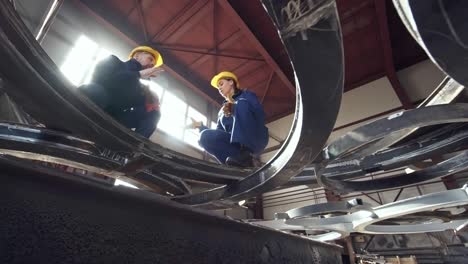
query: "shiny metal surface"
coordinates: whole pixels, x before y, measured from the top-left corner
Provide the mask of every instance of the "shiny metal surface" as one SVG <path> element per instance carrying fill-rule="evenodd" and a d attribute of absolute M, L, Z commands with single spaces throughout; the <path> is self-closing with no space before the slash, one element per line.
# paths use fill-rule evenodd
<path fill-rule="evenodd" d="M 401 19 L 411 34 L 420 45 L 426 52 L 433 62 L 441 69 L 462 85 L 468 85 L 468 61 L 465 59 L 468 55 L 468 22 L 465 17 L 468 11 L 468 2 L 461 0 L 430 0 L 426 1 L 410 0 L 392 0 L 399 14 Z"/>
<path fill-rule="evenodd" d="M 321 236 L 316 236 L 313 235 L 309 238 L 324 241 L 328 239 L 335 239 L 338 235 L 342 238 L 356 232 L 371 234 L 407 234 L 414 233 L 435 232 L 449 230 L 459 230 L 468 224 L 468 218 L 464 215 L 460 217 L 456 215 L 451 217 L 444 213 L 444 218 L 448 218 L 448 221 L 424 221 L 412 223 L 405 223 L 389 225 L 382 223 L 386 220 L 408 216 L 419 213 L 437 216 L 439 214 L 433 212 L 437 210 L 446 209 L 454 207 L 467 206 L 468 200 L 467 185 L 462 188 L 434 193 L 407 199 L 375 207 L 361 208 L 350 206 L 346 207 L 346 202 L 336 203 L 336 205 L 340 205 L 339 212 L 347 212 L 347 214 L 334 216 L 329 216 L 331 209 L 326 207 L 327 204 L 319 204 L 300 208 L 304 214 L 303 215 L 295 214 L 295 218 L 285 218 L 267 221 L 260 221 L 252 222 L 252 224 L 264 226 L 278 230 L 289 231 L 321 231 L 325 233 Z M 313 215 L 308 214 L 310 208 L 314 208 Z M 301 212 L 297 208 L 295 212 Z"/>

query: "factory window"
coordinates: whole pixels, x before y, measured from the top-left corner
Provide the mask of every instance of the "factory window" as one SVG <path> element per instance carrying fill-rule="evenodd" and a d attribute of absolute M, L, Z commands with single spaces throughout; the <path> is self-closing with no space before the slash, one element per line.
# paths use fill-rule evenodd
<path fill-rule="evenodd" d="M 187 143 L 199 149 L 201 149 L 201 148 L 198 143 L 199 137 L 199 130 L 197 129 L 186 129 L 184 132 L 184 136 L 183 140 Z M 186 125 L 188 125 L 192 123 L 192 119 L 203 122 L 203 124 L 207 124 L 207 117 L 205 116 L 195 109 L 189 106 L 186 118 Z"/>
<path fill-rule="evenodd" d="M 100 60 L 110 55 L 110 53 L 105 49 L 101 47 L 95 42 L 82 34 L 78 39 L 74 46 L 69 53 L 60 69 L 64 75 L 68 78 L 70 82 L 77 86 L 81 85 L 89 81 L 96 65 Z"/>
<path fill-rule="evenodd" d="M 168 91 L 165 86 L 158 84 L 156 81 L 140 80 L 144 83 L 149 84 L 151 90 L 156 93 L 159 97 L 161 105 L 161 119 L 158 125 L 158 129 L 194 147 L 200 149 L 198 144 L 199 134 L 198 129 L 185 129 L 191 120 L 190 117 L 207 125 L 207 117 L 196 110 L 174 94 Z M 87 83 L 91 80 L 92 74 L 97 63 L 104 58 L 112 55 L 107 50 L 101 47 L 94 41 L 83 35 L 81 35 L 76 42 L 74 46 L 69 53 L 60 69 L 64 75 L 68 78 L 70 82 L 77 86 Z M 211 122 L 211 128 L 215 128 L 217 123 Z"/>
<path fill-rule="evenodd" d="M 157 127 L 168 134 L 181 140 L 183 139 L 184 128 L 186 116 L 187 108 L 187 104 L 183 100 L 179 98 L 169 91 L 165 91 L 164 99 L 162 97 L 161 110 L 161 119 Z"/>

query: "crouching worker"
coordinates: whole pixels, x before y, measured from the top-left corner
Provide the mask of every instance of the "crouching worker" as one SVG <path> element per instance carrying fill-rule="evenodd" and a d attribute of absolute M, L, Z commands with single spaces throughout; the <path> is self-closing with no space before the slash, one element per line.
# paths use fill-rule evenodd
<path fill-rule="evenodd" d="M 147 46 L 140 46 L 131 51 L 129 56 L 129 60 L 125 62 L 119 60 L 116 56 L 112 56 L 99 62 L 96 66 L 90 83 L 80 87 L 81 91 L 98 106 L 127 128 L 135 129 L 135 132 L 147 138 L 151 136 L 155 130 L 160 117 L 159 104 L 159 100 L 156 94 L 151 93 L 148 86 L 144 85 L 140 82 L 140 78 L 156 77 L 163 69 L 159 67 L 163 64 L 162 57 L 158 51 Z"/>
<path fill-rule="evenodd" d="M 268 131 L 265 125 L 265 115 L 262 106 L 253 92 L 239 89 L 239 80 L 233 73 L 224 71 L 218 74 L 212 78 L 211 85 L 219 90 L 219 93 L 223 96 L 225 100 L 221 109 L 218 114 L 217 129 L 209 129 L 200 122 L 193 120 L 191 128 L 199 128 L 200 134 L 199 144 L 209 153 L 215 157 L 219 162 L 230 166 L 243 167 L 253 167 L 253 161 L 252 154 L 258 154 L 262 152 L 267 145 L 269 136 Z"/>

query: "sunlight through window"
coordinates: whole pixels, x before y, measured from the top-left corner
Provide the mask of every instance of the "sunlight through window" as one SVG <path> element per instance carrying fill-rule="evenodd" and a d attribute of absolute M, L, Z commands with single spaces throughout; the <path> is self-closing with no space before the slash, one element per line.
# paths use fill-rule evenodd
<path fill-rule="evenodd" d="M 158 128 L 170 135 L 179 139 L 182 139 L 184 128 L 187 105 L 185 102 L 170 92 L 166 90 L 163 100 L 161 104 L 161 119 L 158 125 Z"/>
<path fill-rule="evenodd" d="M 216 122 L 207 123 L 207 117 L 189 105 L 184 101 L 168 90 L 167 78 L 159 78 L 156 80 L 148 80 L 140 79 L 141 82 L 148 85 L 153 92 L 158 95 L 161 105 L 161 117 L 157 128 L 165 133 L 182 141 L 196 148 L 201 149 L 198 143 L 199 137 L 198 129 L 185 129 L 187 125 L 191 123 L 191 118 L 200 121 L 214 129 L 216 128 Z M 103 59 L 111 55 L 111 53 L 89 38 L 84 35 L 81 35 L 69 53 L 60 69 L 62 72 L 74 85 L 79 86 L 90 82 L 96 65 Z M 118 184 L 126 184 L 119 181 Z"/>
<path fill-rule="evenodd" d="M 111 53 L 107 50 L 103 48 L 100 48 L 96 55 L 93 59 L 93 63 L 91 67 L 88 70 L 88 72 L 86 77 L 84 80 L 83 84 L 86 84 L 90 82 L 95 68 L 97 64 L 97 63 L 111 55 Z"/>
<path fill-rule="evenodd" d="M 68 78 L 70 82 L 77 86 L 81 85 L 90 81 L 94 68 L 99 61 L 106 57 L 110 55 L 110 52 L 103 48 L 99 47 L 98 44 L 82 34 L 78 39 L 74 46 L 70 51 L 60 69 L 64 75 Z"/>
<path fill-rule="evenodd" d="M 202 149 L 199 145 L 198 143 L 199 139 L 199 130 L 197 129 L 186 129 L 184 132 L 184 141 L 189 144 L 197 148 Z M 207 117 L 202 114 L 198 111 L 191 107 L 188 108 L 188 109 L 186 121 L 186 125 L 192 124 L 191 123 L 191 118 L 192 118 L 197 121 L 202 121 L 206 126 L 207 122 Z"/>

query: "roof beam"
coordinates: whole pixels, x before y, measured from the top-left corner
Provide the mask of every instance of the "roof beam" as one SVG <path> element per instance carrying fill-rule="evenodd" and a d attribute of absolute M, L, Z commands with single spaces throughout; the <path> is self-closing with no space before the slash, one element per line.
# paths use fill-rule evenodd
<path fill-rule="evenodd" d="M 249 79 L 254 75 L 260 70 L 266 70 L 270 69 L 269 65 L 265 63 L 260 65 L 259 66 L 252 69 L 248 71 L 244 72 L 239 72 L 237 75 L 238 79 L 243 81 L 244 82 Z"/>
<path fill-rule="evenodd" d="M 244 69 L 250 66 L 250 64 L 254 62 L 255 61 L 250 60 L 246 60 L 246 61 L 241 62 L 239 65 L 232 69 L 230 70 L 233 72 L 237 72 L 237 70 Z"/>
<path fill-rule="evenodd" d="M 393 58 L 390 36 L 388 26 L 386 10 L 386 5 L 385 0 L 374 0 L 375 9 L 378 21 L 379 29 L 383 51 L 385 72 L 395 92 L 404 108 L 405 109 L 409 109 L 413 108 L 410 98 L 401 85 L 396 74 Z"/>
<path fill-rule="evenodd" d="M 148 33 L 146 25 L 146 23 L 145 19 L 141 2 L 143 0 L 135 0 L 135 3 L 137 7 L 140 20 L 141 26 L 142 26 L 145 39 L 146 42 L 148 42 Z"/>
<path fill-rule="evenodd" d="M 165 45 L 155 44 L 158 48 L 163 49 L 174 51 L 191 53 L 195 54 L 199 54 L 204 55 L 199 57 L 199 58 L 204 57 L 209 58 L 212 56 L 223 57 L 239 59 L 248 60 L 260 61 L 264 61 L 263 58 L 253 57 L 221 52 L 217 52 L 212 49 L 189 48 L 185 47 L 180 47 L 173 45 Z M 194 63 L 189 66 L 193 66 L 193 64 L 198 65 L 199 63 L 196 64 Z"/>
<path fill-rule="evenodd" d="M 138 3 L 136 1 L 135 3 L 126 14 L 125 16 L 128 20 L 132 14 L 135 10 L 136 11 L 138 7 Z M 153 3 L 153 1 L 145 1 L 146 4 L 143 4 L 143 0 L 141 3 L 142 9 L 145 9 L 150 8 Z"/>
<path fill-rule="evenodd" d="M 260 42 L 255 36 L 242 19 L 237 13 L 228 1 L 229 0 L 217 0 L 219 4 L 223 7 L 228 16 L 232 19 L 233 22 L 237 24 L 247 38 L 254 46 L 264 58 L 265 60 L 275 72 L 280 79 L 285 85 L 289 91 L 295 94 L 295 87 L 288 78 L 271 56 L 266 50 Z"/>
<path fill-rule="evenodd" d="M 187 13 L 189 9 L 193 7 L 193 3 L 190 2 L 182 8 L 173 18 L 173 19 L 168 22 L 164 25 L 163 25 L 161 29 L 152 36 L 150 37 L 152 41 L 155 41 L 155 39 L 166 31 L 167 31 L 169 27 L 173 26 L 174 22 L 175 21 L 176 21 L 186 14 L 186 11 Z"/>
<path fill-rule="evenodd" d="M 239 30 L 224 39 L 219 43 L 215 43 L 216 47 L 209 50 L 209 52 L 215 52 L 224 49 L 229 46 L 236 41 L 242 36 L 242 32 Z M 205 62 L 211 57 L 208 56 L 200 56 L 200 57 L 195 60 L 195 61 L 191 63 L 190 67 L 195 67 L 199 66 Z"/>
<path fill-rule="evenodd" d="M 213 7 L 209 0 L 200 0 L 191 4 L 186 7 L 171 21 L 159 32 L 151 38 L 154 42 L 167 43 L 173 43 L 177 41 L 195 26 L 211 12 Z"/>
<path fill-rule="evenodd" d="M 219 24 L 217 20 L 218 18 L 217 14 L 218 12 L 219 7 L 216 2 L 217 1 L 213 1 L 213 9 L 212 20 L 213 38 L 214 48 L 214 52 L 217 53 L 219 52 L 218 48 L 219 44 L 218 45 L 219 39 Z M 218 57 L 214 57 L 213 74 L 217 74 L 218 73 L 219 63 L 219 59 Z"/>
<path fill-rule="evenodd" d="M 263 95 L 261 98 L 260 103 L 263 104 L 264 100 L 270 89 L 271 83 L 273 79 L 275 73 L 273 70 L 270 74 L 269 78 L 266 85 L 264 94 Z"/>
<path fill-rule="evenodd" d="M 140 45 L 145 42 L 143 37 L 126 22 L 119 17 L 109 12 L 110 9 L 101 2 L 103 1 L 89 1 L 86 4 L 79 0 L 72 1 L 84 12 L 95 18 L 98 22 L 130 45 L 134 47 Z M 164 54 L 164 59 L 165 63 L 163 67 L 167 72 L 176 78 L 217 107 L 220 107 L 220 103 L 214 98 L 218 98 L 218 93 L 213 89 L 210 88 L 210 84 L 208 82 L 193 74 L 191 70 L 178 61 L 175 57 L 170 54 Z"/>

